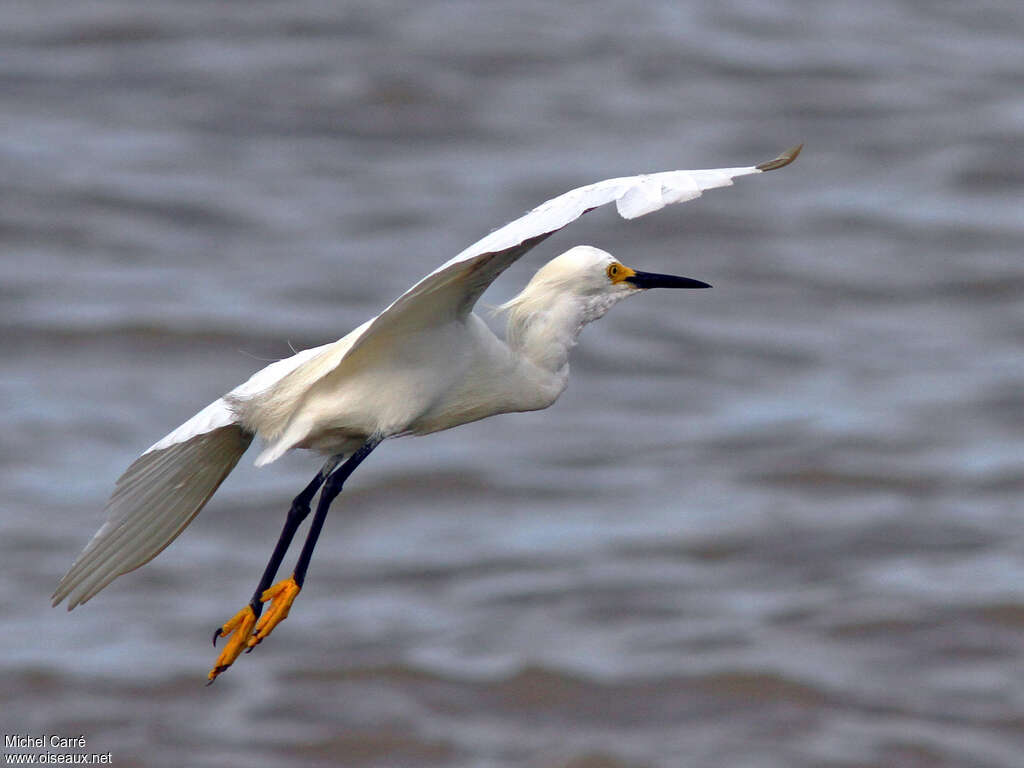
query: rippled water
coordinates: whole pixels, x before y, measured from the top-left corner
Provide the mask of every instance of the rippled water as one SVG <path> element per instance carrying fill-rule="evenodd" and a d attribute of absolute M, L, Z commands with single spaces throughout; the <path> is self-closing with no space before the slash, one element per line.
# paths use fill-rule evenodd
<path fill-rule="evenodd" d="M 120 766 L 318 765 L 610 767 L 649 766 L 1018 766 L 1024 741 L 1024 434 L 1024 215 L 1024 8 L 1018 3 L 600 3 L 136 3 L 98 0 L 71 4 L 12 2 L 0 6 L 0 308 L 3 529 L 0 547 L 0 671 L 3 732 L 80 735 Z M 808 146 L 795 166 L 632 223 L 593 213 L 517 264 L 484 299 L 492 306 L 517 291 L 542 261 L 578 241 L 605 247 L 632 265 L 709 280 L 714 291 L 635 298 L 583 334 L 569 391 L 547 412 L 496 418 L 428 438 L 388 443 L 360 470 L 330 517 L 305 589 L 286 625 L 209 689 L 210 632 L 247 600 L 292 497 L 319 465 L 301 454 L 259 471 L 244 461 L 187 533 L 157 559 L 71 614 L 47 607 L 54 584 L 97 526 L 114 479 L 138 452 L 268 360 L 341 336 L 465 244 L 568 187 L 636 171 L 758 163 L 799 139 Z"/>

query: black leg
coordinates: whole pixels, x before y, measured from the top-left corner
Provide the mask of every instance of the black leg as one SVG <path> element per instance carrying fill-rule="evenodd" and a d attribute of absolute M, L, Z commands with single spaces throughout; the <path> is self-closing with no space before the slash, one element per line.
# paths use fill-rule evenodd
<path fill-rule="evenodd" d="M 364 459 L 373 451 L 380 442 L 380 438 L 371 438 L 364 443 L 345 463 L 328 476 L 321 492 L 316 511 L 293 574 L 296 584 L 301 588 L 303 584 L 313 551 L 323 526 L 327 513 L 332 502 L 342 490 L 343 484 Z"/>
<path fill-rule="evenodd" d="M 264 572 L 250 601 L 251 606 L 257 619 L 261 615 L 263 604 L 260 598 L 271 585 L 299 526 L 309 514 L 311 501 L 326 479 L 338 464 L 337 460 L 330 460 L 321 470 L 305 489 L 293 500 L 277 543 Z"/>
<path fill-rule="evenodd" d="M 213 640 L 215 645 L 218 637 L 230 638 L 222 650 L 208 676 L 208 685 L 233 664 L 243 650 L 250 651 L 273 631 L 286 616 L 304 581 L 314 547 L 322 529 L 330 505 L 342 489 L 344 483 L 356 468 L 380 443 L 380 437 L 371 437 L 338 468 L 339 456 L 329 460 L 310 484 L 294 499 L 278 541 L 251 602 L 214 633 Z M 315 515 L 292 577 L 272 586 L 272 582 L 298 527 L 310 511 L 310 504 L 319 489 L 320 495 Z M 262 616 L 264 594 L 271 608 Z"/>
<path fill-rule="evenodd" d="M 338 464 L 338 459 L 331 458 L 304 490 L 293 500 L 277 543 L 258 585 L 249 604 L 254 614 L 255 620 L 259 618 L 263 609 L 263 604 L 260 599 L 264 591 L 269 588 L 300 524 L 309 514 L 311 501 L 326 479 Z M 223 627 L 218 627 L 213 634 L 213 643 L 216 647 L 218 638 L 222 636 Z"/>

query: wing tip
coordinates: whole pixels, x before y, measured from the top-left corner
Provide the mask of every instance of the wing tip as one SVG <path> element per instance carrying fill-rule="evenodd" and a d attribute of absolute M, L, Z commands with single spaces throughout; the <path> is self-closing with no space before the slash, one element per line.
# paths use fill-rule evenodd
<path fill-rule="evenodd" d="M 78 560 L 76 561 L 62 579 L 51 597 L 51 607 L 57 608 L 66 600 L 66 610 L 70 611 L 87 602 L 95 595 L 97 590 L 88 591 L 84 583 L 87 579 L 86 575 L 76 573 L 76 567 Z"/>
<path fill-rule="evenodd" d="M 780 155 L 773 159 L 755 166 L 756 169 L 763 172 L 775 170 L 786 166 L 792 163 L 799 155 L 803 147 L 803 142 L 784 151 Z"/>

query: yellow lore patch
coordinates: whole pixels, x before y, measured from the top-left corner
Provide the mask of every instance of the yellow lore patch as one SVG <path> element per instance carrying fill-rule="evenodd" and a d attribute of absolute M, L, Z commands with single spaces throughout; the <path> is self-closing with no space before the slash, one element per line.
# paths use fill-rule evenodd
<path fill-rule="evenodd" d="M 606 273 L 610 281 L 614 284 L 620 283 L 632 276 L 636 274 L 634 270 L 617 262 L 613 262 L 606 268 Z"/>

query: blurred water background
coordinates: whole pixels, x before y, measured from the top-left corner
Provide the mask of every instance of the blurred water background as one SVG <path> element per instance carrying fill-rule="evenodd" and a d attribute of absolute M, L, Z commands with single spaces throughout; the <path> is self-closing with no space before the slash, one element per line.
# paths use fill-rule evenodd
<path fill-rule="evenodd" d="M 1020 766 L 1024 747 L 1024 362 L 1024 6 L 1017 2 L 408 2 L 170 2 L 10 0 L 0 5 L 0 432 L 0 692 L 4 733 L 81 735 L 120 766 L 533 766 L 540 768 L 875 766 Z M 630 265 L 709 280 L 714 291 L 636 297 L 584 333 L 567 393 L 550 411 L 492 419 L 425 439 L 392 441 L 362 467 L 330 516 L 301 599 L 274 637 L 208 689 L 209 633 L 243 604 L 262 570 L 290 500 L 320 464 L 306 453 L 257 472 L 247 456 L 186 534 L 158 558 L 71 614 L 48 607 L 57 580 L 100 523 L 115 477 L 147 446 L 266 362 L 341 336 L 464 246 L 537 203 L 584 182 L 645 171 L 755 164 L 802 139 L 807 149 L 794 166 L 631 223 L 595 212 L 537 249 L 484 296 L 491 306 L 517 292 L 544 260 L 581 241 L 608 249 Z"/>

